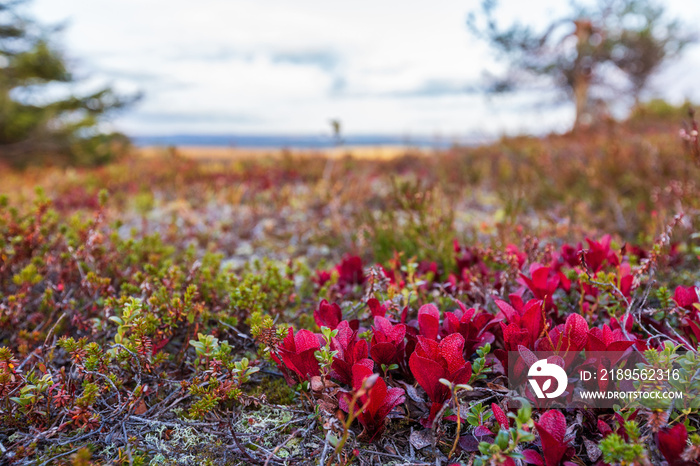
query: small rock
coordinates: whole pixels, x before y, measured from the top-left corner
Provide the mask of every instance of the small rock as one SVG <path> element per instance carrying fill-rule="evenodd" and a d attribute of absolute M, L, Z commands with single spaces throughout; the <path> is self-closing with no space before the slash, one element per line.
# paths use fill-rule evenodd
<path fill-rule="evenodd" d="M 433 444 L 433 435 L 431 430 L 425 429 L 426 430 L 413 431 L 410 436 L 409 440 L 411 444 L 415 449 L 419 450 Z"/>

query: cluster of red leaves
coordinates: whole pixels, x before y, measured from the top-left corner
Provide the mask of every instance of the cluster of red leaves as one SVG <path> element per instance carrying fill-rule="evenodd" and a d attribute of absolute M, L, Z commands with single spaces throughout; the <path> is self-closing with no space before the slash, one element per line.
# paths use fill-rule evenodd
<path fill-rule="evenodd" d="M 352 392 L 344 392 L 339 400 L 340 407 L 346 412 L 350 412 L 353 394 L 357 395 L 358 420 L 364 428 L 370 441 L 372 440 L 384 430 L 386 417 L 393 409 L 405 401 L 404 390 L 400 388 L 388 388 L 385 381 L 378 376 L 371 386 L 367 387 L 364 383 L 374 375 L 373 370 L 361 364 L 355 364 L 352 369 Z"/>
<path fill-rule="evenodd" d="M 333 362 L 331 378 L 356 393 L 361 387 L 360 382 L 376 372 L 392 376 L 387 383 L 415 383 L 423 389 L 428 399 L 427 416 L 420 420 L 424 426 L 431 426 L 436 415 L 450 398 L 450 391 L 440 380 L 446 380 L 453 384 L 468 384 L 472 375 L 471 361 L 477 349 L 488 343 L 495 347 L 494 355 L 501 365 L 492 367 L 508 375 L 508 351 L 515 351 L 525 356 L 522 367 L 514 368 L 516 376 L 526 374 L 529 364 L 527 356 L 541 350 L 557 354 L 557 363 L 567 367 L 575 362 L 597 368 L 615 363 L 605 358 L 582 361 L 576 358 L 582 351 L 623 353 L 633 347 L 643 352 L 652 344 L 658 349 L 661 341 L 647 341 L 631 315 L 614 314 L 625 308 L 639 283 L 629 262 L 630 253 L 641 259 L 647 255 L 639 248 L 616 251 L 612 249 L 610 236 L 605 236 L 599 240 L 586 239 L 586 245 L 564 245 L 558 250 L 551 250 L 538 261 L 530 261 L 529 256 L 511 244 L 508 248 L 508 259 L 519 269 L 518 278 L 519 287 L 508 294 L 508 300 L 493 298 L 497 312 L 493 313 L 487 308 L 470 308 L 456 299 L 457 309 L 442 314 L 434 304 L 420 306 L 414 320 L 410 319 L 408 309 L 399 310 L 390 302 L 383 303 L 372 297 L 366 303 L 372 323 L 369 329 L 363 326 L 363 318 L 349 322 L 342 320 L 342 309 L 337 305 L 322 301 L 314 313 L 316 324 L 340 330 L 331 347 L 338 352 Z M 447 287 L 440 283 L 440 270 L 435 263 L 420 263 L 417 276 L 425 278 L 415 290 L 422 292 L 439 286 L 442 291 L 466 290 L 477 280 L 497 281 L 504 276 L 503 263 L 494 263 L 480 249 L 463 247 L 455 243 L 457 271 L 447 274 Z M 541 454 L 533 449 L 524 451 L 528 463 L 551 466 L 569 464 L 574 452 L 566 435 L 566 417 L 559 410 L 549 410 L 541 415 L 535 425 L 540 438 Z M 651 323 L 671 340 L 692 347 L 700 340 L 700 301 L 694 287 L 678 287 L 673 297 L 684 339 L 680 340 L 660 322 Z M 359 420 L 373 438 L 383 429 L 385 416 L 405 398 L 401 396 L 386 397 L 382 395 L 372 402 L 373 411 Z M 663 428 L 658 435 L 659 448 L 670 464 L 680 464 L 680 445 L 676 449 Z M 396 257 L 392 268 L 382 268 L 390 285 L 400 289 L 408 284 Z M 348 283 L 360 284 L 364 280 L 350 280 L 348 257 L 335 268 L 346 291 Z M 508 419 L 496 404 L 492 411 L 501 426 L 508 426 Z M 306 336 L 315 348 L 325 343 L 319 334 Z M 318 373 L 318 363 L 307 352 L 308 365 L 315 367 L 306 376 Z M 386 382 L 382 378 L 379 393 L 384 394 Z M 572 302 L 577 303 L 577 312 L 570 312 Z M 347 408 L 346 400 L 340 406 Z"/>
<path fill-rule="evenodd" d="M 356 285 L 362 285 L 366 279 L 363 268 L 363 263 L 361 257 L 346 255 L 336 267 L 330 270 L 318 270 L 314 278 L 314 282 L 320 287 L 322 287 L 331 281 L 333 274 L 337 273 L 337 280 L 332 291 L 336 292 L 342 295 L 351 292 Z"/>
<path fill-rule="evenodd" d="M 439 381 L 444 378 L 454 384 L 467 384 L 471 378 L 472 370 L 470 362 L 465 358 L 465 337 L 459 332 L 447 332 L 452 328 L 458 329 L 457 322 L 461 322 L 462 329 L 471 339 L 470 351 L 489 338 L 482 337 L 484 332 L 474 329 L 475 319 L 483 320 L 487 314 L 479 313 L 460 304 L 460 310 L 449 314 L 441 328 L 439 310 L 433 305 L 425 305 L 419 310 L 417 322 L 394 322 L 386 316 L 386 308 L 374 299 L 368 307 L 375 313 L 369 339 L 361 339 L 357 336 L 360 329 L 352 328 L 350 321 L 342 320 L 336 324 L 340 307 L 323 300 L 314 313 L 317 326 L 324 327 L 329 323 L 335 325 L 336 335 L 329 344 L 332 350 L 337 352 L 332 363 L 330 376 L 334 382 L 351 387 L 339 400 L 341 409 L 348 409 L 347 399 L 360 390 L 363 380 L 372 375 L 376 369 L 386 373 L 392 368 L 396 378 L 418 383 L 423 388 L 432 404 L 427 422 L 431 422 L 435 415 L 450 396 L 449 389 Z M 296 332 L 290 327 L 286 336 L 273 358 L 282 369 L 290 384 L 306 381 L 320 374 L 320 366 L 315 354 L 326 343 L 323 336 L 303 329 Z M 371 389 L 360 397 L 358 409 L 369 401 L 369 405 L 358 418 L 371 438 L 382 432 L 386 417 L 392 409 L 403 402 L 404 389 L 397 387 L 386 388 L 386 382 L 379 377 Z"/>
<path fill-rule="evenodd" d="M 535 426 L 540 437 L 542 449 L 542 457 L 535 450 L 527 450 L 524 452 L 526 460 L 531 464 L 539 466 L 557 466 L 561 464 L 565 466 L 574 466 L 575 464 L 564 460 L 574 455 L 574 450 L 566 439 L 566 432 L 567 428 L 566 419 L 563 413 L 557 410 L 550 410 L 543 413 L 535 424 Z"/>

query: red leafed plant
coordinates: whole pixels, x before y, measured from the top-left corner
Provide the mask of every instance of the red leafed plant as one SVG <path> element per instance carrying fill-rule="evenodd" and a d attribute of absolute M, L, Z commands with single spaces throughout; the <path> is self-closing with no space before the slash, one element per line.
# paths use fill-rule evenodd
<path fill-rule="evenodd" d="M 339 275 L 339 279 L 338 283 L 342 285 L 351 285 L 364 283 L 365 277 L 363 270 L 363 264 L 362 259 L 358 256 L 352 256 L 346 255 L 336 267 L 336 269 Z"/>
<path fill-rule="evenodd" d="M 369 370 L 373 370 L 374 364 L 372 360 L 368 358 L 368 345 L 366 340 L 357 338 L 357 331 L 350 328 L 348 321 L 341 321 L 337 328 L 338 332 L 336 336 L 332 340 L 333 351 L 338 351 L 333 360 L 331 368 L 331 377 L 344 384 L 349 385 L 352 383 L 352 367 L 357 364 L 367 367 Z"/>
<path fill-rule="evenodd" d="M 536 344 L 537 351 L 545 351 L 554 352 L 561 356 L 566 361 L 567 365 L 571 362 L 578 352 L 584 349 L 588 338 L 589 328 L 585 318 L 577 314 L 570 314 L 567 318 L 565 324 L 560 324 L 548 332 L 548 334 L 539 339 Z"/>
<path fill-rule="evenodd" d="M 289 327 L 288 332 L 278 350 L 279 357 L 273 353 L 272 358 L 280 367 L 285 367 L 293 372 L 297 377 L 299 381 L 309 380 L 309 378 L 320 374 L 319 364 L 315 356 L 315 352 L 320 348 L 319 338 L 313 333 L 304 329 L 300 330 L 295 334 L 293 328 Z M 289 375 L 287 371 L 283 371 L 285 378 L 291 386 L 296 382 Z"/>
<path fill-rule="evenodd" d="M 604 235 L 598 242 L 589 238 L 585 238 L 589 246 L 589 249 L 585 251 L 584 256 L 586 264 L 593 273 L 596 273 L 603 269 L 606 263 L 611 266 L 615 266 L 619 265 L 620 261 L 619 257 L 615 251 L 611 250 L 611 235 Z"/>
<path fill-rule="evenodd" d="M 385 317 L 388 310 L 387 306 L 381 303 L 378 299 L 374 298 L 370 298 L 367 302 L 369 308 L 373 317 L 379 316 L 381 317 Z"/>
<path fill-rule="evenodd" d="M 494 335 L 488 330 L 499 321 L 495 317 L 495 316 L 485 311 L 477 311 L 473 308 L 468 309 L 461 301 L 456 301 L 460 308 L 452 312 L 446 312 L 443 324 L 443 334 L 448 335 L 454 333 L 459 333 L 465 338 L 465 345 L 464 350 L 466 355 L 470 356 L 480 347 L 487 343 L 493 343 L 494 339 Z"/>
<path fill-rule="evenodd" d="M 360 285 L 364 283 L 366 278 L 364 274 L 362 259 L 358 256 L 345 255 L 340 262 L 333 270 L 321 270 L 316 271 L 316 275 L 312 280 L 319 286 L 323 286 L 331 280 L 333 271 L 337 273 L 338 279 L 334 288 L 341 294 L 345 294 L 352 290 L 354 285 Z"/>
<path fill-rule="evenodd" d="M 587 351 L 623 352 L 627 350 L 630 346 L 634 345 L 635 341 L 630 341 L 626 338 L 622 329 L 620 328 L 613 330 L 606 323 L 600 328 L 593 328 L 588 331 L 588 335 L 585 347 Z"/>
<path fill-rule="evenodd" d="M 500 322 L 504 344 L 504 348 L 495 350 L 494 354 L 500 361 L 506 371 L 508 370 L 508 351 L 518 351 L 520 345 L 534 351 L 535 343 L 544 329 L 543 302 L 536 299 L 530 300 L 527 304 L 523 304 L 518 295 L 511 295 L 512 306 L 504 301 L 500 300 L 494 300 L 500 311 L 496 319 L 505 320 L 506 323 Z"/>
<path fill-rule="evenodd" d="M 552 297 L 559 285 L 560 279 L 556 272 L 552 268 L 535 263 L 530 266 L 530 273 L 531 277 L 528 277 L 524 274 L 519 274 L 523 282 L 532 293 L 535 298 L 545 301 L 546 310 L 552 309 L 554 305 Z"/>
<path fill-rule="evenodd" d="M 677 306 L 682 309 L 684 314 L 681 320 L 680 326 L 687 340 L 690 347 L 695 348 L 700 340 L 700 319 L 699 310 L 696 306 L 699 301 L 697 292 L 695 287 L 688 287 L 678 286 L 675 290 L 673 299 Z"/>
<path fill-rule="evenodd" d="M 336 303 L 330 303 L 324 298 L 319 304 L 318 308 L 314 310 L 314 319 L 319 328 L 322 327 L 327 327 L 334 330 L 342 320 L 342 312 L 340 306 Z"/>
<path fill-rule="evenodd" d="M 417 345 L 409 361 L 411 371 L 419 385 L 424 389 L 433 404 L 430 418 L 432 419 L 444 402 L 450 398 L 450 390 L 439 381 L 444 378 L 454 385 L 468 383 L 472 374 L 472 368 L 470 363 L 464 360 L 463 354 L 464 338 L 459 334 L 455 333 L 447 336 L 438 343 L 434 340 L 420 336 L 417 337 Z"/>
<path fill-rule="evenodd" d="M 522 300 L 516 299 L 517 295 L 510 295 L 513 306 L 501 300 L 494 300 L 500 310 L 499 317 L 503 318 L 507 324 L 501 323 L 501 327 L 504 332 L 504 340 L 507 327 L 513 327 L 508 329 L 508 333 L 511 334 L 511 338 L 517 335 L 517 344 L 522 344 L 530 349 L 534 349 L 534 344 L 544 329 L 543 300 L 535 299 L 531 300 L 526 303 L 522 303 Z M 506 347 L 512 347 L 516 340 L 506 341 Z"/>
<path fill-rule="evenodd" d="M 372 370 L 361 364 L 355 364 L 352 368 L 352 382 L 353 392 L 345 393 L 339 399 L 340 408 L 350 414 L 352 404 L 353 414 L 358 412 L 357 419 L 364 428 L 364 433 L 371 441 L 380 434 L 385 428 L 387 415 L 396 407 L 405 401 L 404 390 L 400 388 L 388 388 L 384 380 L 379 376 L 370 388 L 363 387 L 365 380 L 374 375 Z M 353 397 L 357 397 L 353 405 Z"/>
<path fill-rule="evenodd" d="M 540 416 L 539 422 L 534 422 L 540 437 L 544 461 L 538 463 L 547 466 L 559 466 L 564 460 L 573 455 L 573 450 L 565 439 L 567 426 L 565 417 L 560 410 L 548 410 Z M 533 458 L 537 457 L 530 453 L 527 458 Z M 565 461 L 563 464 L 574 464 Z"/>
<path fill-rule="evenodd" d="M 682 455 L 687 445 L 687 439 L 688 437 L 687 430 L 684 424 L 678 422 L 674 427 L 661 429 L 657 434 L 657 445 L 660 451 L 670 466 L 682 466 L 696 464 L 682 459 Z"/>
<path fill-rule="evenodd" d="M 440 314 L 438 308 L 432 304 L 426 304 L 421 307 L 418 312 L 418 322 L 421 335 L 426 338 L 436 340 L 439 332 L 440 322 Z"/>
<path fill-rule="evenodd" d="M 406 326 L 402 324 L 393 325 L 389 320 L 383 317 L 375 316 L 374 322 L 370 353 L 373 360 L 380 365 L 390 366 L 391 364 L 400 363 L 404 357 L 405 344 L 404 339 L 406 332 Z"/>
<path fill-rule="evenodd" d="M 679 286 L 675 288 L 673 299 L 677 306 L 683 308 L 687 310 L 694 310 L 694 304 L 699 302 L 698 295 L 695 287 L 689 287 Z"/>

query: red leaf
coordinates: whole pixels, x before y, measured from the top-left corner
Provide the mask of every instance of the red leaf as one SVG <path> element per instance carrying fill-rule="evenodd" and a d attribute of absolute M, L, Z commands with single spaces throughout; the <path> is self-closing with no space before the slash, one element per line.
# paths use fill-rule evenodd
<path fill-rule="evenodd" d="M 345 285 L 362 284 L 365 280 L 363 269 L 362 259 L 357 256 L 345 256 L 336 267 L 336 269 L 339 275 L 338 284 Z"/>
<path fill-rule="evenodd" d="M 425 390 L 428 395 L 429 399 L 435 403 L 443 403 L 449 396 L 449 389 L 439 382 L 440 379 L 450 377 L 446 370 L 432 359 L 428 359 L 420 356 L 414 351 L 409 360 L 409 366 L 413 375 L 420 386 Z"/>
<path fill-rule="evenodd" d="M 681 456 L 686 447 L 687 437 L 687 430 L 684 424 L 679 423 L 672 428 L 665 428 L 660 430 L 657 435 L 657 445 L 664 457 L 668 462 L 670 466 L 683 463 Z"/>
<path fill-rule="evenodd" d="M 386 316 L 387 308 L 380 303 L 376 298 L 370 298 L 367 302 L 369 308 L 373 317 L 379 316 L 384 317 Z"/>
<path fill-rule="evenodd" d="M 538 338 L 544 327 L 543 313 L 542 308 L 542 300 L 531 300 L 526 304 L 522 313 L 521 322 L 521 327 L 526 328 L 530 335 L 530 342 L 528 346 L 532 348 L 537 338 Z"/>
<path fill-rule="evenodd" d="M 521 328 L 515 324 L 504 325 L 502 322 L 501 326 L 506 349 L 508 351 L 512 351 L 516 350 L 518 346 L 523 346 L 527 347 L 531 346 L 531 340 L 529 330 Z"/>
<path fill-rule="evenodd" d="M 501 427 L 505 429 L 509 429 L 509 422 L 507 417 L 503 410 L 495 403 L 492 403 L 491 407 L 493 412 L 494 416 Z"/>
<path fill-rule="evenodd" d="M 511 323 L 514 319 L 518 318 L 519 321 L 519 315 L 515 309 L 511 305 L 504 301 L 496 299 L 495 302 L 497 306 L 503 314 L 508 322 Z"/>
<path fill-rule="evenodd" d="M 432 304 L 426 304 L 421 307 L 418 312 L 418 321 L 421 335 L 434 341 L 437 337 L 439 330 L 440 313 L 436 306 Z"/>
<path fill-rule="evenodd" d="M 587 339 L 589 328 L 585 318 L 578 314 L 571 314 L 567 319 L 565 325 L 565 333 L 568 337 L 571 345 L 571 350 L 577 351 L 583 349 Z"/>
<path fill-rule="evenodd" d="M 587 337 L 586 350 L 591 351 L 605 351 L 606 347 L 605 343 L 602 339 L 602 333 L 599 328 L 590 329 Z"/>
<path fill-rule="evenodd" d="M 693 310 L 693 304 L 698 302 L 698 295 L 696 291 L 695 287 L 688 287 L 678 286 L 675 290 L 674 294 L 673 299 L 678 306 L 689 310 Z"/>
<path fill-rule="evenodd" d="M 537 466 L 545 466 L 544 460 L 541 455 L 534 450 L 528 450 L 523 451 L 522 453 L 526 462 L 529 464 L 533 464 Z"/>
<path fill-rule="evenodd" d="M 606 437 L 613 432 L 611 427 L 605 422 L 601 420 L 597 420 L 597 425 L 599 432 L 604 436 L 602 437 Z"/>
<path fill-rule="evenodd" d="M 564 416 L 559 410 L 549 410 L 543 414 L 535 425 L 540 436 L 546 466 L 558 466 L 567 450 L 569 445 L 564 442 L 566 431 L 566 421 Z"/>
<path fill-rule="evenodd" d="M 295 344 L 297 353 L 301 353 L 310 349 L 317 350 L 320 348 L 318 337 L 314 333 L 310 331 L 305 329 L 301 329 L 294 337 Z"/>
<path fill-rule="evenodd" d="M 387 342 L 381 343 L 376 343 L 372 345 L 370 352 L 371 357 L 377 364 L 381 365 L 383 364 L 388 366 L 396 361 L 397 357 L 397 348 L 394 344 Z"/>
<path fill-rule="evenodd" d="M 327 300 L 323 299 L 319 304 L 318 308 L 314 312 L 314 319 L 319 328 L 322 327 L 327 327 L 333 330 L 336 328 L 342 319 L 342 311 L 337 303 L 330 304 Z"/>
<path fill-rule="evenodd" d="M 465 361 L 463 356 L 464 338 L 459 333 L 454 333 L 443 339 L 439 344 L 439 350 L 440 354 L 445 360 L 447 364 L 447 369 L 449 373 L 453 373 L 465 366 Z"/>

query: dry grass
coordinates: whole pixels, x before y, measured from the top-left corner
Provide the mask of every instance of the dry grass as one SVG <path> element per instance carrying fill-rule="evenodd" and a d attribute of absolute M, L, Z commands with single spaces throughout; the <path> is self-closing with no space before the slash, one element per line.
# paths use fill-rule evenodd
<path fill-rule="evenodd" d="M 314 149 L 255 148 L 217 147 L 183 147 L 171 148 L 154 146 L 139 148 L 138 153 L 142 156 L 148 158 L 172 154 L 174 153 L 183 158 L 195 160 L 226 161 L 265 157 L 280 157 L 291 154 L 297 157 L 317 157 L 322 156 L 330 158 L 341 158 L 347 156 L 358 159 L 371 160 L 390 160 L 407 155 L 420 155 L 425 156 L 435 154 L 434 150 L 405 146 L 383 145 L 381 146 L 346 146 L 334 148 Z"/>

